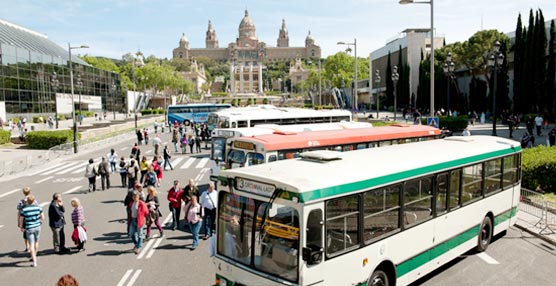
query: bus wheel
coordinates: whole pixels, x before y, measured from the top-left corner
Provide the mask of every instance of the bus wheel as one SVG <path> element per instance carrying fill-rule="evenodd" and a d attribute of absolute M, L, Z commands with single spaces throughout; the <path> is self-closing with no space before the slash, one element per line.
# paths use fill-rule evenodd
<path fill-rule="evenodd" d="M 367 284 L 369 286 L 386 286 L 390 285 L 389 281 L 388 276 L 383 270 L 379 269 L 378 269 L 374 271 Z"/>
<path fill-rule="evenodd" d="M 481 225 L 480 228 L 478 236 L 478 244 L 476 248 L 477 252 L 482 252 L 486 250 L 491 242 L 493 230 L 492 232 L 492 226 L 493 226 L 491 218 L 489 216 L 485 216 Z"/>

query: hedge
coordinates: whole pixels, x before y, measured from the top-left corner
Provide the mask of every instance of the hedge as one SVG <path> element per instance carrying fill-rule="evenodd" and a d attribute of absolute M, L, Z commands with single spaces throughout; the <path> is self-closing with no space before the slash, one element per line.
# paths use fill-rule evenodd
<path fill-rule="evenodd" d="M 141 110 L 141 114 L 144 115 L 151 115 L 155 114 L 153 115 L 160 114 L 165 114 L 165 110 L 161 109 L 149 109 L 147 110 Z"/>
<path fill-rule="evenodd" d="M 522 186 L 526 188 L 534 190 L 539 189 L 548 192 L 555 192 L 556 184 L 556 176 L 553 175 L 556 173 L 556 147 L 551 147 L 540 145 L 533 148 L 527 148 L 523 150 L 522 163 Z"/>
<path fill-rule="evenodd" d="M 212 96 L 215 97 L 219 97 L 228 96 L 228 93 L 226 92 L 212 92 Z"/>
<path fill-rule="evenodd" d="M 468 125 L 468 120 L 467 116 L 459 116 L 455 118 L 446 116 L 442 116 L 440 117 L 439 118 L 439 128 L 445 128 L 453 132 L 460 132 L 464 130 Z M 427 123 L 427 118 L 423 118 L 421 121 L 421 124 L 426 125 Z"/>
<path fill-rule="evenodd" d="M 0 144 L 4 144 L 10 142 L 11 136 L 11 135 L 10 131 L 4 130 L 0 130 Z"/>
<path fill-rule="evenodd" d="M 32 131 L 28 132 L 26 136 L 27 142 L 28 147 L 32 149 L 41 149 L 45 150 L 50 148 L 61 144 L 73 142 L 73 132 L 70 130 L 58 130 L 54 131 Z M 80 135 L 82 135 L 78 133 L 78 140 L 80 139 Z"/>

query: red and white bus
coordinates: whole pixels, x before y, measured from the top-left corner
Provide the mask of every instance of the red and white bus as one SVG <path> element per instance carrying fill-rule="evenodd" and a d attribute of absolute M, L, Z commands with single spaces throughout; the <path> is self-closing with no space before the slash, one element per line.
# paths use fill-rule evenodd
<path fill-rule="evenodd" d="M 246 137 L 233 138 L 229 140 L 230 149 L 226 159 L 226 169 L 261 164 L 285 159 L 298 158 L 299 154 L 306 151 L 321 150 L 347 151 L 407 143 L 437 139 L 441 136 L 440 129 L 424 125 L 390 125 L 392 126 L 337 130 L 298 132 L 275 132 L 271 134 L 257 135 Z"/>

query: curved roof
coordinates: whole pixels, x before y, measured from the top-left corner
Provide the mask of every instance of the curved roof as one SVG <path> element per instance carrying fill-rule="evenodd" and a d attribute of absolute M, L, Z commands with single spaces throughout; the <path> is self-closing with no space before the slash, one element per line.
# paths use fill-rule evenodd
<path fill-rule="evenodd" d="M 67 61 L 69 57 L 68 51 L 48 39 L 46 35 L 27 29 L 6 21 L 0 19 L 0 43 L 25 49 L 30 51 L 55 57 Z M 90 66 L 86 62 L 73 55 L 72 56 L 72 61 L 80 64 Z"/>
<path fill-rule="evenodd" d="M 255 28 L 255 26 L 252 19 L 250 18 L 247 10 L 245 10 L 245 15 L 241 22 L 239 27 L 240 29 L 245 28 Z"/>
<path fill-rule="evenodd" d="M 188 38 L 186 37 L 185 33 L 182 33 L 182 37 L 180 39 L 180 43 L 183 42 L 188 42 Z M 210 21 L 209 24 L 210 26 Z"/>

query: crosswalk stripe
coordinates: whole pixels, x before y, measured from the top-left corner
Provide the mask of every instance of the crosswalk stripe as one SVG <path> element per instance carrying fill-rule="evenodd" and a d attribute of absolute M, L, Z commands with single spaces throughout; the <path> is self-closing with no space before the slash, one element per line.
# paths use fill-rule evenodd
<path fill-rule="evenodd" d="M 195 160 L 195 158 L 190 158 L 179 168 L 182 169 L 186 169 L 192 165 Z"/>
<path fill-rule="evenodd" d="M 153 150 L 151 149 L 147 151 L 146 150 L 145 154 L 149 154 L 153 152 Z"/>
<path fill-rule="evenodd" d="M 207 158 L 202 158 L 196 166 L 195 168 L 199 169 L 200 168 L 201 168 L 207 163 L 209 159 Z"/>
<path fill-rule="evenodd" d="M 0 198 L 4 197 L 17 192 L 22 190 L 22 188 L 18 188 L 16 189 L 15 189 L 6 193 L 0 195 Z"/>
<path fill-rule="evenodd" d="M 57 168 L 55 168 L 47 172 L 40 174 L 43 175 L 49 175 L 64 169 L 65 168 L 69 168 L 67 167 L 73 166 L 79 163 L 80 162 L 71 162 L 73 163 L 66 164 L 61 166 Z"/>
<path fill-rule="evenodd" d="M 55 177 L 54 176 L 50 176 L 48 177 L 47 177 L 38 181 L 35 182 L 35 184 L 38 184 L 51 179 Z"/>
<path fill-rule="evenodd" d="M 83 162 L 75 166 L 68 168 L 67 169 L 57 173 L 55 174 L 63 174 L 73 171 L 86 165 L 87 163 L 88 162 Z"/>
<path fill-rule="evenodd" d="M 183 160 L 183 157 L 179 157 L 177 158 L 173 161 L 171 163 L 174 168 Z"/>
<path fill-rule="evenodd" d="M 61 166 L 65 164 L 63 161 L 62 163 L 58 163 L 50 166 L 46 168 L 33 173 L 28 176 L 35 176 L 43 172 L 48 171 Z"/>
<path fill-rule="evenodd" d="M 124 151 L 128 149 L 128 147 L 124 147 L 120 149 L 120 151 Z"/>

